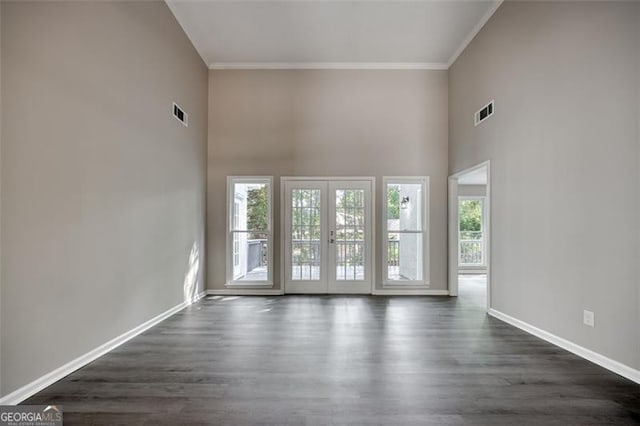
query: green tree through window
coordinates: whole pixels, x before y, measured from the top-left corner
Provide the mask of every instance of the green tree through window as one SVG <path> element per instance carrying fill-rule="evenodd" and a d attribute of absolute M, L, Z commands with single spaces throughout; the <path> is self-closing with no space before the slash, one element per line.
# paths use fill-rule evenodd
<path fill-rule="evenodd" d="M 474 236 L 482 230 L 482 205 L 481 200 L 461 200 L 459 206 L 459 218 L 460 230 L 463 238 L 474 238 Z"/>
<path fill-rule="evenodd" d="M 387 217 L 389 219 L 400 219 L 400 202 L 399 198 L 400 194 L 399 187 L 397 186 L 390 186 L 388 189 L 388 195 L 387 197 L 388 201 L 387 210 L 388 208 Z"/>
<path fill-rule="evenodd" d="M 387 220 L 400 220 L 400 188 L 396 185 L 389 185 L 387 188 Z M 387 244 L 388 260 L 390 266 L 399 266 L 399 244 L 397 241 L 398 234 L 389 234 L 388 237 L 389 241 L 395 240 L 395 242 Z"/>
<path fill-rule="evenodd" d="M 247 190 L 247 226 L 249 230 L 252 230 L 266 232 L 268 228 L 267 220 L 268 216 L 268 201 L 266 184 L 258 188 Z M 251 234 L 249 238 L 261 238 L 261 235 Z"/>

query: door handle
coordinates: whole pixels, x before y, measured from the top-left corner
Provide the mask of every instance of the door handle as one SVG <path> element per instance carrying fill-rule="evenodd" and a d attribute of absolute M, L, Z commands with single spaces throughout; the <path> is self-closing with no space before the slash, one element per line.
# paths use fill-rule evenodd
<path fill-rule="evenodd" d="M 335 241 L 332 237 L 330 240 L 329 238 L 329 243 L 334 243 Z"/>

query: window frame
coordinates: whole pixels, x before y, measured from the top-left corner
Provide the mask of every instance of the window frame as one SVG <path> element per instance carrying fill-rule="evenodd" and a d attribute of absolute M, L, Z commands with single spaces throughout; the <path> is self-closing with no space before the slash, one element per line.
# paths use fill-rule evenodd
<path fill-rule="evenodd" d="M 381 247 L 382 257 L 382 281 L 383 287 L 428 287 L 430 284 L 430 265 L 429 261 L 430 255 L 430 183 L 429 176 L 384 176 L 382 180 L 382 243 Z M 389 279 L 388 270 L 388 237 L 389 233 L 413 233 L 422 235 L 422 280 L 395 280 Z M 421 220 L 422 230 L 418 231 L 414 230 L 394 231 L 388 229 L 388 186 L 395 184 L 419 184 L 422 188 L 422 216 Z"/>
<path fill-rule="evenodd" d="M 274 283 L 273 276 L 273 176 L 227 176 L 226 227 L 226 248 L 225 252 L 226 260 L 226 287 L 273 287 Z M 267 267 L 267 281 L 257 281 L 237 280 L 233 277 L 234 265 L 234 234 L 239 233 L 247 233 L 254 230 L 236 230 L 234 224 L 236 205 L 234 188 L 236 184 L 267 184 L 267 230 L 264 232 L 267 236 L 267 254 L 268 258 Z M 259 231 L 255 233 L 263 233 Z"/>

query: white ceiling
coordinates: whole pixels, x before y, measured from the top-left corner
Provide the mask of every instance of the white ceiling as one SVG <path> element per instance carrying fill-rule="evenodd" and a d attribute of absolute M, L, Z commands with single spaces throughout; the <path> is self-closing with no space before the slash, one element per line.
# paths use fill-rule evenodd
<path fill-rule="evenodd" d="M 486 165 L 477 169 L 471 171 L 458 177 L 458 184 L 465 185 L 486 185 L 487 183 L 488 171 Z"/>
<path fill-rule="evenodd" d="M 388 0 L 384 1 L 360 0 L 166 0 L 168 5 L 206 63 L 212 68 L 402 68 L 446 69 L 466 46 L 498 7 L 502 0 Z"/>

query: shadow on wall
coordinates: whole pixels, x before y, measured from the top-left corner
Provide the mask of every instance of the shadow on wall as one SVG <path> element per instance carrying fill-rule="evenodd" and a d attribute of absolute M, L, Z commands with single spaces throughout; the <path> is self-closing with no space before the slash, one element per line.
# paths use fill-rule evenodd
<path fill-rule="evenodd" d="M 197 284 L 199 272 L 200 262 L 199 249 L 198 244 L 194 241 L 189 255 L 187 271 L 184 279 L 183 288 L 184 302 L 187 304 L 191 304 L 197 297 Z"/>

